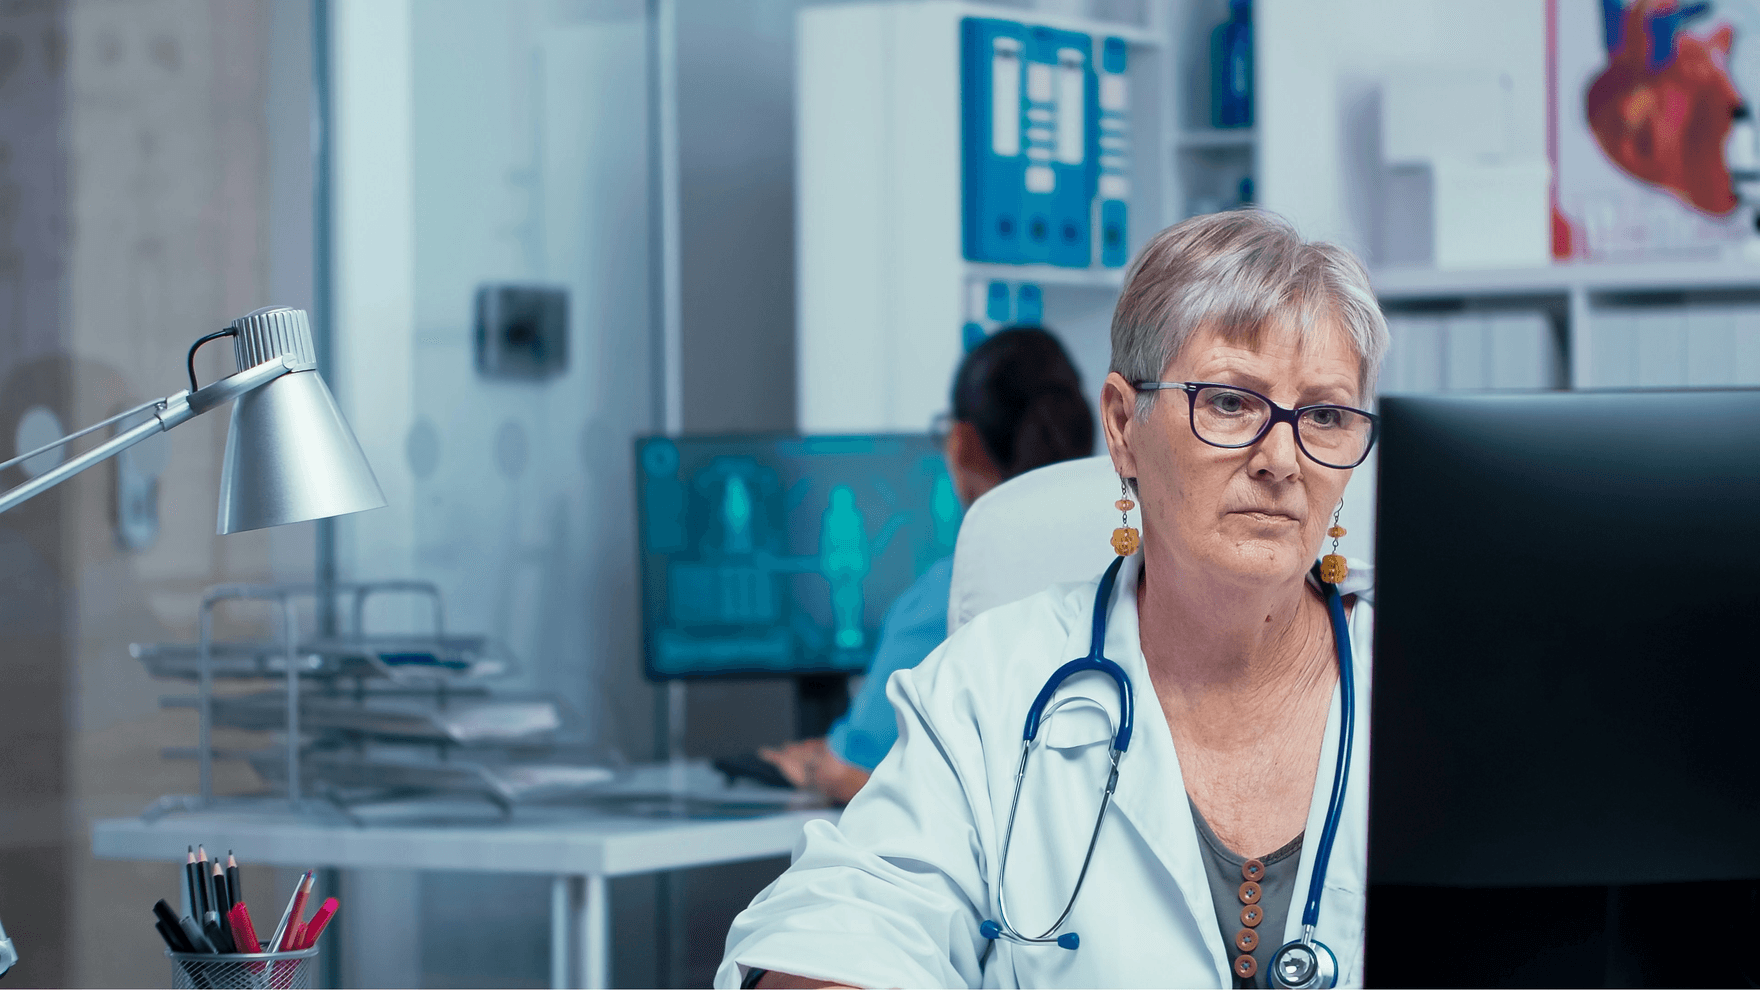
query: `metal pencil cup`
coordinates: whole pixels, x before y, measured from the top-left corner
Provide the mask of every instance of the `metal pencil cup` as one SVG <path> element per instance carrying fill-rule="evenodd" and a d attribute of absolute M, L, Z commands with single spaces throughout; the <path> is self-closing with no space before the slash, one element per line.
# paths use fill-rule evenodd
<path fill-rule="evenodd" d="M 314 947 L 298 951 L 222 954 L 165 952 L 172 962 L 172 987 L 185 990 L 309 990 L 317 984 L 316 960 L 320 949 Z"/>

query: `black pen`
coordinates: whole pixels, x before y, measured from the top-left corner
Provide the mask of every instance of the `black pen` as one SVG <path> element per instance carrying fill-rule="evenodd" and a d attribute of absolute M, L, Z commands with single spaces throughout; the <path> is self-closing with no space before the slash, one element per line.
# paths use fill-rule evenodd
<path fill-rule="evenodd" d="M 179 919 L 181 929 L 186 939 L 190 944 L 194 953 L 216 954 L 217 950 L 208 939 L 204 933 L 201 926 L 187 916 Z"/>
<path fill-rule="evenodd" d="M 188 948 L 183 941 L 181 930 L 168 928 L 164 921 L 155 919 L 154 926 L 169 949 L 173 952 L 189 952 Z M 173 937 L 172 931 L 176 931 L 176 938 Z"/>
<path fill-rule="evenodd" d="M 178 914 L 161 898 L 153 907 L 153 912 L 156 917 L 155 926 L 160 929 L 162 936 L 166 938 L 168 944 L 174 951 L 189 952 L 193 950 L 183 935 Z"/>
<path fill-rule="evenodd" d="M 235 951 L 232 941 L 221 922 L 218 913 L 210 910 L 204 915 L 203 930 L 210 942 L 219 954 L 230 954 Z"/>

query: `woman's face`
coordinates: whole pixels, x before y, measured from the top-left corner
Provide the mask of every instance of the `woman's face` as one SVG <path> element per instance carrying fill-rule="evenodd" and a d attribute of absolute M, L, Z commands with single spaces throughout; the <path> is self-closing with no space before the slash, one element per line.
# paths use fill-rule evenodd
<path fill-rule="evenodd" d="M 1114 464 L 1123 475 L 1138 478 L 1146 556 L 1244 583 L 1260 584 L 1292 579 L 1310 568 L 1352 471 L 1323 467 L 1299 451 L 1290 424 L 1277 424 L 1256 445 L 1231 450 L 1205 444 L 1192 433 L 1187 395 L 1173 391 L 1162 392 L 1147 418 L 1135 419 L 1135 390 L 1116 372 L 1108 377 L 1102 398 L 1104 428 Z M 1210 331 L 1194 336 L 1160 376 L 1162 380 L 1228 384 L 1257 391 L 1286 408 L 1328 402 L 1363 407 L 1358 390 L 1359 362 L 1344 333 L 1335 329 L 1299 348 L 1292 334 L 1268 333 L 1258 349 L 1228 343 Z"/>

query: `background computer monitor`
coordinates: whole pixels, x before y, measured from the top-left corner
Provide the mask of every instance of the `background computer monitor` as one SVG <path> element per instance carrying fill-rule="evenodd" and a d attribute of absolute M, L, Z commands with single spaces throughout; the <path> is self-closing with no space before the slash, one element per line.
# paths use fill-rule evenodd
<path fill-rule="evenodd" d="M 1760 966 L 1742 945 L 1755 936 L 1760 844 L 1760 390 L 1608 392 L 1389 398 L 1383 401 L 1378 498 L 1375 651 L 1371 711 L 1369 881 L 1365 967 L 1372 986 L 1753 985 Z"/>
<path fill-rule="evenodd" d="M 800 436 L 768 435 L 642 438 L 636 443 L 643 617 L 647 675 L 656 679 L 861 673 L 868 666 L 886 609 L 930 565 L 953 552 L 962 510 L 943 459 L 929 436 L 928 435 Z"/>

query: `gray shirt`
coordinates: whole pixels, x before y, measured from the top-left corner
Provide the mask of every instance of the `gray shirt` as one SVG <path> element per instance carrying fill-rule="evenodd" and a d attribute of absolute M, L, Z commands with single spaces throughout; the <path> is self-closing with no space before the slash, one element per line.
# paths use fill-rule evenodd
<path fill-rule="evenodd" d="M 1233 985 L 1237 988 L 1261 988 L 1270 986 L 1268 966 L 1273 955 L 1282 945 L 1286 921 L 1292 903 L 1303 835 L 1299 835 L 1276 851 L 1259 859 L 1264 866 L 1264 876 L 1260 879 L 1262 919 L 1253 929 L 1260 939 L 1251 953 L 1257 965 L 1256 973 L 1244 981 L 1236 974 Z M 1242 869 L 1248 858 L 1228 849 L 1216 835 L 1197 807 L 1188 797 L 1200 842 L 1207 877 L 1231 972 L 1233 961 L 1244 953 L 1235 945 L 1237 934 L 1247 926 L 1242 923 L 1240 889 L 1244 879 Z"/>

